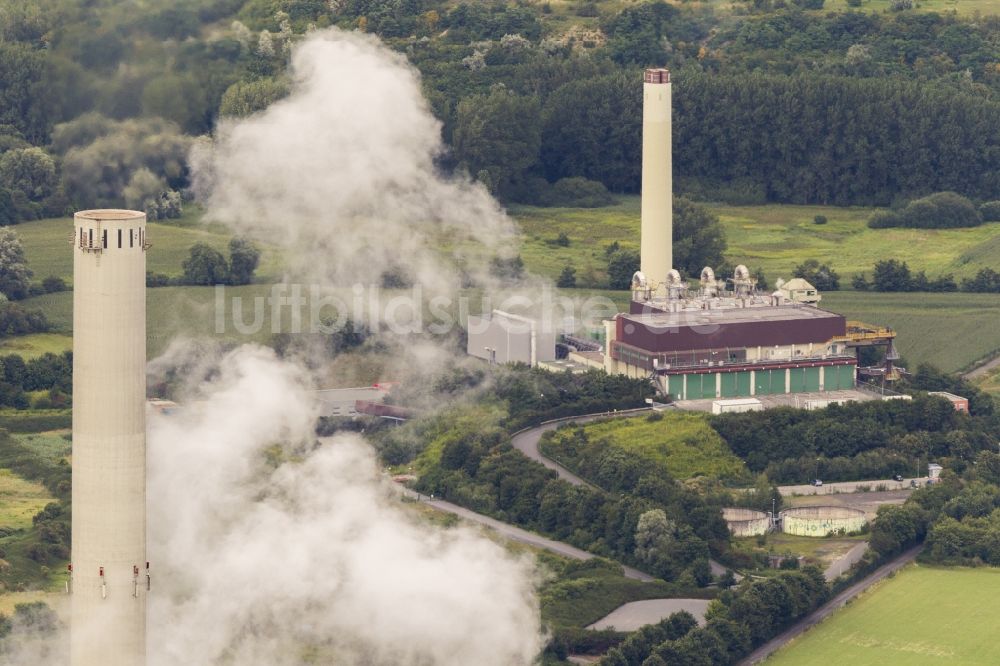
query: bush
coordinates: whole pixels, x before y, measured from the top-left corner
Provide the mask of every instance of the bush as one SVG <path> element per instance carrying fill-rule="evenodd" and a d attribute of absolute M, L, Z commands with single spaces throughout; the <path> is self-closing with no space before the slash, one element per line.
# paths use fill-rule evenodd
<path fill-rule="evenodd" d="M 571 177 L 558 180 L 543 197 L 544 205 L 588 208 L 596 208 L 614 204 L 615 200 L 603 183 L 581 177 Z"/>
<path fill-rule="evenodd" d="M 816 215 L 814 218 L 813 223 L 817 225 L 823 225 L 827 224 L 828 220 L 826 216 L 822 215 Z"/>
<path fill-rule="evenodd" d="M 166 274 L 147 271 L 146 278 L 146 284 L 147 288 L 151 288 L 168 286 L 170 283 L 170 278 Z"/>
<path fill-rule="evenodd" d="M 54 293 L 68 290 L 65 282 L 61 277 L 55 276 L 48 276 L 42 282 L 42 288 L 45 293 Z"/>
<path fill-rule="evenodd" d="M 607 270 L 608 276 L 609 288 L 616 290 L 630 289 L 632 277 L 637 270 L 638 272 L 640 265 L 640 257 L 639 253 L 633 250 L 617 250 L 609 257 Z"/>
<path fill-rule="evenodd" d="M 5 302 L 0 304 L 0 334 L 5 336 L 24 335 L 32 333 L 44 332 L 49 330 L 49 324 L 44 314 L 37 310 L 28 310 L 15 303 Z"/>
<path fill-rule="evenodd" d="M 891 0 L 889 8 L 893 11 L 897 12 L 912 9 L 914 6 L 913 0 Z"/>
<path fill-rule="evenodd" d="M 861 7 L 862 4 L 862 0 L 847 0 L 847 4 L 849 7 L 856 8 Z"/>
<path fill-rule="evenodd" d="M 1000 221 L 1000 201 L 992 201 L 983 203 L 979 208 L 979 211 L 985 223 L 986 222 L 991 222 Z"/>
<path fill-rule="evenodd" d="M 230 268 L 225 258 L 221 253 L 205 243 L 198 243 L 191 247 L 189 257 L 182 262 L 184 283 L 190 285 L 200 285 L 204 286 L 229 283 L 230 277 Z"/>
<path fill-rule="evenodd" d="M 574 267 L 567 265 L 562 271 L 556 282 L 556 286 L 559 288 L 572 288 L 576 287 L 576 270 Z"/>
<path fill-rule="evenodd" d="M 940 192 L 910 202 L 898 212 L 879 212 L 869 220 L 869 228 L 905 227 L 929 229 L 940 228 L 960 228 L 977 226 L 983 223 L 983 217 L 969 199 L 953 192 Z"/>

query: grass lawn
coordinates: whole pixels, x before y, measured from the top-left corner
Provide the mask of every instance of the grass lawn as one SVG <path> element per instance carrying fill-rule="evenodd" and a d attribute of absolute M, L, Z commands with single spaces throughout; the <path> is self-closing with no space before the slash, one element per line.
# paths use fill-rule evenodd
<path fill-rule="evenodd" d="M 182 262 L 188 255 L 190 247 L 196 243 L 203 242 L 217 249 L 228 257 L 228 244 L 233 234 L 215 225 L 200 225 L 202 211 L 197 207 L 190 206 L 184 218 L 161 223 L 151 222 L 147 224 L 149 237 L 152 247 L 147 254 L 147 271 L 178 277 L 182 272 Z M 73 276 L 72 247 L 69 241 L 72 230 L 71 218 L 67 217 L 31 221 L 18 224 L 16 230 L 22 242 L 27 260 L 37 282 L 49 276 L 57 276 L 72 284 Z M 279 253 L 272 247 L 262 247 L 261 263 L 257 271 L 258 276 L 275 276 L 281 274 Z"/>
<path fill-rule="evenodd" d="M 1000 643 L 996 639 L 996 624 L 1000 608 L 1000 569 L 957 569 L 911 566 L 876 587 L 777 653 L 767 663 L 776 666 L 801 666 L 837 664 L 918 666 L 935 664 L 990 665 L 1000 663 Z"/>
<path fill-rule="evenodd" d="M 733 206 L 710 204 L 709 208 L 718 215 L 724 227 L 728 244 L 727 259 L 734 264 L 744 263 L 753 269 L 761 267 L 772 284 L 777 277 L 791 278 L 794 267 L 808 259 L 817 259 L 832 266 L 847 284 L 854 273 L 870 272 L 875 261 L 889 257 L 905 261 L 915 270 L 925 270 L 930 277 L 953 272 L 957 278 L 972 276 L 981 268 L 996 266 L 1000 261 L 1000 224 L 988 224 L 977 228 L 953 230 L 869 229 L 865 224 L 875 209 L 785 205 Z M 616 240 L 624 248 L 638 249 L 640 216 L 638 196 L 626 196 L 615 206 L 593 209 L 514 207 L 510 211 L 521 225 L 524 235 L 521 253 L 528 269 L 553 278 L 569 263 L 576 268 L 580 286 L 596 286 L 606 283 L 604 247 Z M 553 244 L 560 233 L 566 233 L 570 240 L 568 248 Z M 826 215 L 828 223 L 820 226 L 813 223 L 815 215 Z"/>
<path fill-rule="evenodd" d="M 718 478 L 731 478 L 743 476 L 747 473 L 743 462 L 733 454 L 723 440 L 708 424 L 705 415 L 699 414 L 669 412 L 663 414 L 662 420 L 650 421 L 644 416 L 590 423 L 582 426 L 590 443 L 606 439 L 611 445 L 646 458 L 678 479 L 687 479 L 699 476 Z M 556 430 L 552 439 L 545 441 L 544 450 L 558 460 L 564 458 L 565 447 L 572 437 L 573 427 Z"/>
<path fill-rule="evenodd" d="M 32 519 L 45 505 L 54 500 L 46 489 L 40 484 L 23 479 L 7 469 L 0 469 L 0 527 L 16 530 L 27 529 L 32 526 Z"/>

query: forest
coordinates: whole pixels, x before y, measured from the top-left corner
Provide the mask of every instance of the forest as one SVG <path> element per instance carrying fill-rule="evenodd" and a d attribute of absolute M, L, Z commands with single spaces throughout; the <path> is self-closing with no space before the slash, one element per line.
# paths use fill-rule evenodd
<path fill-rule="evenodd" d="M 251 114 L 287 93 L 289 48 L 308 31 L 331 26 L 373 33 L 401 52 L 422 72 L 425 92 L 451 150 L 439 161 L 443 170 L 465 169 L 505 201 L 544 203 L 576 196 L 601 201 L 604 192 L 638 191 L 642 67 L 668 65 L 674 73 L 675 173 L 679 189 L 690 197 L 735 202 L 779 202 L 890 205 L 940 191 L 953 191 L 980 203 L 994 197 L 1000 156 L 997 89 L 1000 85 L 1000 20 L 923 12 L 823 11 L 820 3 L 739 3 L 728 9 L 697 3 L 674 5 L 656 1 L 606 8 L 594 2 L 556 11 L 546 3 L 511 2 L 447 3 L 440 0 L 199 0 L 154 3 L 151 10 L 132 12 L 129 3 L 48 0 L 32 3 L 1 0 L 0 20 L 0 223 L 58 215 L 75 208 L 102 205 L 138 206 L 159 219 L 177 216 L 189 192 L 187 153 L 197 136 L 212 132 L 221 118 Z"/>

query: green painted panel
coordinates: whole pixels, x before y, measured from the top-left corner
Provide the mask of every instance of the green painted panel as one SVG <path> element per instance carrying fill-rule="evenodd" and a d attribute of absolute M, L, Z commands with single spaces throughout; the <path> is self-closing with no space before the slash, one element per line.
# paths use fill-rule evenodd
<path fill-rule="evenodd" d="M 710 398 L 715 399 L 717 396 L 717 374 L 709 374 L 707 375 L 703 375 L 702 394 L 702 398 Z"/>
<path fill-rule="evenodd" d="M 805 368 L 805 391 L 810 392 L 818 392 L 820 385 L 820 368 Z"/>
<path fill-rule="evenodd" d="M 684 375 L 668 375 L 668 392 L 671 397 L 676 400 L 680 400 L 684 398 Z"/>
<path fill-rule="evenodd" d="M 738 373 L 733 373 L 736 375 L 737 389 L 738 396 L 749 397 L 751 394 L 751 372 L 740 372 Z"/>
<path fill-rule="evenodd" d="M 757 371 L 754 373 L 755 379 L 755 393 L 758 395 L 767 395 L 771 393 L 771 371 L 767 370 Z"/>
<path fill-rule="evenodd" d="M 842 389 L 852 389 L 855 387 L 854 372 L 854 366 L 840 366 L 840 385 Z"/>
<path fill-rule="evenodd" d="M 790 376 L 790 390 L 793 394 L 805 391 L 805 368 L 793 368 L 788 371 Z"/>
<path fill-rule="evenodd" d="M 685 398 L 689 400 L 700 399 L 701 397 L 701 388 L 702 382 L 701 375 L 691 374 L 686 375 L 686 391 Z"/>
<path fill-rule="evenodd" d="M 740 394 L 738 389 L 737 374 L 739 373 L 721 373 L 721 383 L 720 392 L 722 398 L 729 398 L 738 397 Z"/>

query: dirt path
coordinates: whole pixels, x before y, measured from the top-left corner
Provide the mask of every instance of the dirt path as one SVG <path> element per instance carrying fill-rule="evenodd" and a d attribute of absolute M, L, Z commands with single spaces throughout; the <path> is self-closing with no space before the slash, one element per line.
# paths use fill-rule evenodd
<path fill-rule="evenodd" d="M 961 376 L 965 379 L 974 379 L 984 375 L 999 367 L 1000 367 L 1000 356 L 997 356 L 965 373 Z"/>

